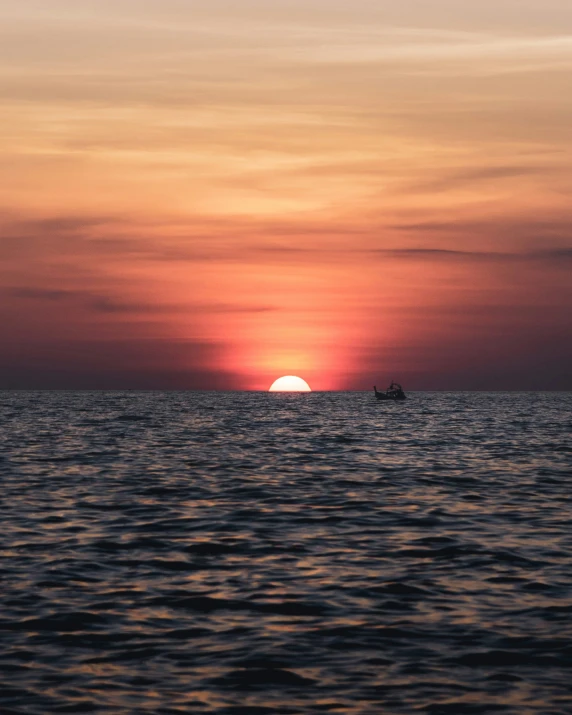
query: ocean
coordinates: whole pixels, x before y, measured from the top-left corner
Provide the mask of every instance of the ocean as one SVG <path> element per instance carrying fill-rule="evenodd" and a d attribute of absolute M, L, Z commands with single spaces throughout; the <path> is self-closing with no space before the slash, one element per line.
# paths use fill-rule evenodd
<path fill-rule="evenodd" d="M 0 472 L 1 476 L 0 705 L 1 715 L 61 713 L 213 713 L 243 715 L 316 713 L 460 715 L 482 713 L 570 715 L 572 707 L 572 393 L 412 393 L 404 403 L 376 402 L 372 393 L 28 392 L 0 392 Z"/>

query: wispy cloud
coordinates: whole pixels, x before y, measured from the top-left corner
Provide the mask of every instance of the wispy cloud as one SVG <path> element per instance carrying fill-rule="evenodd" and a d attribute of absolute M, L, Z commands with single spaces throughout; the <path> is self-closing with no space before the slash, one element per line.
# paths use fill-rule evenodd
<path fill-rule="evenodd" d="M 472 345 L 464 358 L 474 371 L 473 346 L 495 330 L 521 345 L 537 332 L 538 313 L 529 306 L 547 307 L 554 324 L 537 350 L 560 351 L 572 306 L 569 284 L 572 226 L 571 118 L 572 18 L 564 1 L 481 0 L 478 5 L 452 0 L 402 3 L 331 0 L 101 0 L 94 2 L 59 0 L 0 3 L 0 99 L 4 107 L 0 141 L 0 319 L 2 326 L 1 356 L 27 354 L 31 373 L 35 354 L 73 374 L 75 345 L 77 384 L 105 362 L 108 376 L 121 363 L 121 379 L 149 354 L 148 375 L 188 369 L 194 374 L 237 373 L 289 369 L 288 361 L 356 374 L 370 345 L 372 360 L 434 362 L 434 372 L 459 345 Z M 494 370 L 494 359 L 482 371 Z"/>
<path fill-rule="evenodd" d="M 308 49 L 307 55 L 316 61 L 342 63 L 416 62 L 493 61 L 525 60 L 529 67 L 533 58 L 538 62 L 545 60 L 564 59 L 572 63 L 572 35 L 545 37 L 532 36 L 528 37 L 518 37 L 486 35 L 472 36 L 462 32 L 452 39 L 449 33 L 436 42 L 435 33 L 411 31 L 409 39 L 403 32 L 398 43 L 364 41 L 364 36 L 354 43 L 348 42 L 339 45 L 317 44 L 312 50 Z"/>
<path fill-rule="evenodd" d="M 568 263 L 572 258 L 572 247 L 570 248 L 554 248 L 516 252 L 492 251 L 476 251 L 435 248 L 401 248 L 372 250 L 371 252 L 385 258 L 416 259 L 423 259 L 436 262 L 450 260 L 470 262 L 477 261 L 481 262 L 524 263 L 550 263 L 557 268 L 561 262 Z"/>
<path fill-rule="evenodd" d="M 450 171 L 428 181 L 412 184 L 410 189 L 416 192 L 447 192 L 465 188 L 484 182 L 500 182 L 504 180 L 514 180 L 529 177 L 541 176 L 545 177 L 551 174 L 559 173 L 566 176 L 567 172 L 565 168 L 554 164 L 539 165 L 491 166 L 482 166 L 478 168 Z"/>
<path fill-rule="evenodd" d="M 24 300 L 55 302 L 63 302 L 78 305 L 93 312 L 107 314 L 133 314 L 137 315 L 158 314 L 167 314 L 188 312 L 190 307 L 195 311 L 202 314 L 254 314 L 272 312 L 278 308 L 268 305 L 246 305 L 238 303 L 225 303 L 219 302 L 207 303 L 195 302 L 191 304 L 163 304 L 155 302 L 129 301 L 108 295 L 94 293 L 88 290 L 66 290 L 25 286 L 0 288 L 0 293 L 7 297 Z"/>

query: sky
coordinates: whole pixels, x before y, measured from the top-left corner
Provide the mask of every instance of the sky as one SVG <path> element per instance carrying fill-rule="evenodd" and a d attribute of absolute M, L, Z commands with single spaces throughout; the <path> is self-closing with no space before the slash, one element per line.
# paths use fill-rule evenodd
<path fill-rule="evenodd" d="M 568 0 L 402 0 L 37 0 L 0 0 L 0 387 L 41 389 L 266 389 L 281 375 L 298 374 L 316 390 L 370 389 L 398 379 L 406 389 L 572 389 L 572 2 Z"/>

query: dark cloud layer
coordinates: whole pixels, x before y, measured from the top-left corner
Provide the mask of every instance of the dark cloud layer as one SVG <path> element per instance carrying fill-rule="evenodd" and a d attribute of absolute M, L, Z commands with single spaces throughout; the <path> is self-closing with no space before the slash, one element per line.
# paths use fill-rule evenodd
<path fill-rule="evenodd" d="M 387 296 L 369 297 L 363 308 L 377 325 L 377 315 L 393 314 L 404 333 L 388 340 L 384 329 L 353 347 L 352 362 L 360 367 L 346 370 L 338 385 L 350 389 L 368 389 L 370 382 L 379 380 L 380 365 L 398 365 L 401 378 L 412 389 L 572 389 L 572 345 L 569 328 L 572 290 L 565 279 L 572 260 L 570 221 L 565 217 L 543 220 L 494 219 L 371 223 L 367 228 L 340 224 L 329 241 L 328 223 L 315 222 L 299 235 L 296 222 L 202 220 L 190 225 L 139 224 L 128 216 L 50 216 L 21 220 L 4 214 L 0 254 L 0 314 L 4 339 L 0 345 L 0 388 L 95 389 L 238 389 L 249 386 L 243 375 L 222 368 L 233 348 L 223 328 L 216 343 L 194 335 L 197 316 L 225 327 L 235 320 L 262 320 L 275 314 L 278 325 L 288 313 L 284 295 L 259 294 L 247 301 L 222 289 L 215 299 L 206 301 L 195 290 L 193 280 L 208 270 L 215 278 L 223 265 L 231 266 L 229 276 L 255 271 L 298 276 L 309 267 L 339 271 L 375 265 L 382 285 L 388 274 L 408 286 L 412 299 L 388 307 Z M 151 265 L 166 271 L 188 269 L 189 281 L 181 301 L 159 300 L 139 276 L 140 267 L 152 274 Z M 308 305 L 308 313 L 320 322 L 336 320 L 336 284 L 328 287 L 331 299 Z M 455 293 L 447 288 L 448 271 L 460 275 Z M 517 238 L 510 247 L 500 239 L 491 250 L 491 239 L 508 234 Z M 433 290 L 429 302 L 417 288 L 420 279 Z M 189 339 L 179 339 L 174 328 L 184 322 Z M 298 286 L 293 280 L 286 297 L 296 293 Z M 398 237 L 407 232 L 407 244 Z"/>
<path fill-rule="evenodd" d="M 84 389 L 89 390 L 122 389 L 239 389 L 242 385 L 241 378 L 211 366 L 217 366 L 221 352 L 221 345 L 196 341 L 139 339 L 133 337 L 128 339 L 100 340 L 79 339 L 75 341 L 43 341 L 39 344 L 33 340 L 11 343 L 0 355 L 0 389 Z"/>

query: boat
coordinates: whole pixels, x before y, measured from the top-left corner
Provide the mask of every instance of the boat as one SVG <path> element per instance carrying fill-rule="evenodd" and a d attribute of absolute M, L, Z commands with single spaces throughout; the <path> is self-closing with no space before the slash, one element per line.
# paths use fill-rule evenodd
<path fill-rule="evenodd" d="M 376 386 L 374 386 L 374 390 L 375 396 L 378 400 L 402 400 L 406 399 L 406 394 L 405 394 L 401 385 L 392 381 L 388 389 L 384 392 L 378 391 Z"/>

